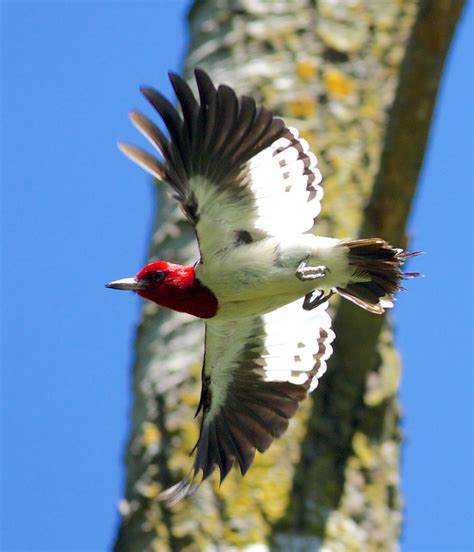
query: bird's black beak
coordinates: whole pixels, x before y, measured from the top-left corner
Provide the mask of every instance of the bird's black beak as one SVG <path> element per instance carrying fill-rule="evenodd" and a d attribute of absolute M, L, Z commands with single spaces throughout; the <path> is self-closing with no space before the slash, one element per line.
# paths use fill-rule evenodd
<path fill-rule="evenodd" d="M 137 291 L 143 289 L 144 285 L 144 282 L 140 281 L 133 277 L 134 278 L 126 278 L 110 282 L 110 283 L 106 284 L 107 289 L 108 288 L 122 290 L 126 290 Z"/>

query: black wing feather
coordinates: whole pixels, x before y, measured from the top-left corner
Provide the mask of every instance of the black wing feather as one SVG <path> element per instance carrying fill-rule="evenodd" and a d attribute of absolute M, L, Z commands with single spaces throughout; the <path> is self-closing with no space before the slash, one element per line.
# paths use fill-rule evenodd
<path fill-rule="evenodd" d="M 169 133 L 169 138 L 153 123 L 142 114 L 134 113 L 132 118 L 137 127 L 145 134 L 163 156 L 164 161 L 159 172 L 156 171 L 158 161 L 151 162 L 151 156 L 138 149 L 127 146 L 122 147 L 123 151 L 154 175 L 168 182 L 176 193 L 185 213 L 193 224 L 197 224 L 199 217 L 199 207 L 188 179 L 200 174 L 216 186 L 234 186 L 237 194 L 244 183 L 238 178 L 245 163 L 276 140 L 286 132 L 284 122 L 275 118 L 270 110 L 262 107 L 257 110 L 253 99 L 245 96 L 238 99 L 233 89 L 225 85 L 216 88 L 207 74 L 201 69 L 195 69 L 195 75 L 199 96 L 199 103 L 185 80 L 171 72 L 170 79 L 181 108 L 182 116 L 164 96 L 151 87 L 141 87 L 141 91 L 161 117 Z"/>
<path fill-rule="evenodd" d="M 256 147 L 257 142 L 263 137 L 272 124 L 273 116 L 272 112 L 271 112 L 262 106 L 257 109 L 252 125 L 248 128 L 246 133 L 242 139 L 239 146 L 232 155 L 231 160 L 237 164 L 242 159 L 249 159 L 264 148 L 260 150 Z M 272 140 L 268 145 L 272 144 Z M 251 153 L 255 151 L 257 153 Z"/>
<path fill-rule="evenodd" d="M 238 119 L 235 125 L 233 133 L 229 138 L 222 153 L 223 157 L 229 156 L 238 145 L 239 145 L 253 123 L 256 115 L 257 110 L 255 102 L 253 99 L 247 96 L 242 96 L 239 101 L 239 106 Z"/>
<path fill-rule="evenodd" d="M 191 156 L 189 140 L 183 130 L 184 125 L 183 121 L 174 107 L 164 96 L 152 88 L 146 87 L 141 87 L 141 91 L 162 118 L 170 134 L 171 139 L 170 144 L 170 149 L 172 153 L 172 162 L 175 171 L 183 182 L 186 182 L 190 169 L 190 164 Z"/>
<path fill-rule="evenodd" d="M 238 120 L 238 110 L 239 106 L 237 97 L 234 91 L 229 87 L 225 85 L 220 85 L 218 89 L 219 107 L 219 119 L 220 123 L 217 129 L 213 145 L 213 156 L 216 157 L 220 155 L 224 145 L 228 139 L 232 135 Z"/>
<path fill-rule="evenodd" d="M 183 114 L 183 119 L 184 123 L 190 143 L 195 143 L 198 138 L 197 130 L 198 130 L 197 124 L 199 112 L 199 106 L 189 85 L 181 78 L 176 74 L 170 72 L 169 77 L 181 107 Z"/>
<path fill-rule="evenodd" d="M 199 69 L 195 69 L 195 76 L 199 92 L 201 106 L 200 110 L 202 114 L 203 126 L 203 134 L 199 137 L 202 141 L 202 150 L 203 154 L 207 159 L 207 165 L 210 160 L 209 150 L 210 151 L 215 130 L 218 110 L 218 96 L 217 91 L 208 75 L 203 71 Z"/>
<path fill-rule="evenodd" d="M 219 418 L 222 422 L 218 421 L 226 428 L 225 434 L 227 431 L 231 438 L 242 475 L 246 473 L 253 461 L 255 456 L 256 450 L 255 446 L 252 443 L 246 433 L 234 419 L 232 415 L 227 412 L 223 411 L 221 416 Z"/>

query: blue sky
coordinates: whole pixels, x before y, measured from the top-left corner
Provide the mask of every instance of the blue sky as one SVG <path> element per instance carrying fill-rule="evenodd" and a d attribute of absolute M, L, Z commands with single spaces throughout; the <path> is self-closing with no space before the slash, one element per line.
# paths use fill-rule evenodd
<path fill-rule="evenodd" d="M 122 456 L 128 429 L 132 343 L 140 305 L 132 295 L 119 297 L 102 286 L 111 279 L 134 273 L 144 263 L 152 213 L 152 190 L 149 180 L 117 151 L 115 141 L 135 141 L 136 135 L 126 116 L 131 108 L 144 106 L 137 89 L 139 84 L 152 84 L 171 96 L 166 70 L 179 70 L 186 43 L 185 13 L 187 1 L 149 2 L 3 2 L 2 7 L 2 302 L 1 551 L 104 551 L 110 545 L 117 521 L 116 506 L 123 484 Z M 418 193 L 410 222 L 411 248 L 430 252 L 416 260 L 416 268 L 426 273 L 422 281 L 410 282 L 409 292 L 401 295 L 393 315 L 404 366 L 401 396 L 404 415 L 403 487 L 407 512 L 401 550 L 413 552 L 440 550 L 452 552 L 472 550 L 472 320 L 472 66 L 473 6 L 470 2 L 449 58 Z"/>

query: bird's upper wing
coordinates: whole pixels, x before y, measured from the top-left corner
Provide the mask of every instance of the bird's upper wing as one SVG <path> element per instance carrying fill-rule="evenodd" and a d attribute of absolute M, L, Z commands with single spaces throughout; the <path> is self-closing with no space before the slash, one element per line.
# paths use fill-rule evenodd
<path fill-rule="evenodd" d="M 301 301 L 297 301 L 267 314 L 233 321 L 206 321 L 206 348 L 202 379 L 202 392 L 198 412 L 202 411 L 202 421 L 199 439 L 195 447 L 195 457 L 193 467 L 189 476 L 173 487 L 161 493 L 158 498 L 172 505 L 197 490 L 196 481 L 201 473 L 204 481 L 217 466 L 222 481 L 236 462 L 243 475 L 253 461 L 256 450 L 263 452 L 269 447 L 275 437 L 281 436 L 285 431 L 301 400 L 317 386 L 319 377 L 326 371 L 326 361 L 332 353 L 331 343 L 334 338 L 330 318 L 325 310 L 327 303 L 309 312 L 301 309 Z"/>
<path fill-rule="evenodd" d="M 310 152 L 308 143 L 269 110 L 263 107 L 257 108 L 254 100 L 246 95 L 239 98 L 229 86 L 221 85 L 216 89 L 207 74 L 196 68 L 195 75 L 199 96 L 198 102 L 185 80 L 174 74 L 169 75 L 181 107 L 182 115 L 155 89 L 142 87 L 142 92 L 160 115 L 169 131 L 169 139 L 152 121 L 136 111 L 131 114 L 132 121 L 160 153 L 163 159 L 159 160 L 140 148 L 120 143 L 122 151 L 159 180 L 164 180 L 171 186 L 187 217 L 194 224 L 203 257 L 234 245 L 240 241 L 253 241 L 265 236 L 278 234 L 282 231 L 299 233 L 309 230 L 319 212 L 322 193 L 320 172 L 316 167 L 316 156 Z"/>

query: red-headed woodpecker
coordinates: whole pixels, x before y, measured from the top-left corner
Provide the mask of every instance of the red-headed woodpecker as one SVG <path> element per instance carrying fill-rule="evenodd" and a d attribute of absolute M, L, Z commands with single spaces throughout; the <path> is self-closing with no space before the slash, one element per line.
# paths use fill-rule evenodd
<path fill-rule="evenodd" d="M 205 351 L 199 411 L 203 414 L 191 475 L 158 496 L 172 504 L 195 491 L 199 474 L 204 481 L 217 466 L 222 481 L 236 462 L 244 475 L 254 459 L 255 451 L 265 452 L 275 438 L 283 434 L 302 400 L 316 387 L 331 354 L 334 335 L 326 308 L 328 299 L 334 292 L 373 313 L 380 314 L 393 305 L 393 294 L 401 288 L 401 280 L 418 274 L 401 272 L 402 263 L 411 255 L 381 239 L 340 240 L 311 234 L 323 194 L 316 157 L 309 149 L 308 143 L 265 107 L 258 107 L 250 96 L 238 97 L 226 84 L 216 88 L 204 70 L 195 70 L 199 102 L 183 78 L 169 74 L 182 110 L 182 116 L 162 95 L 150 87 L 140 89 L 165 122 L 169 138 L 148 118 L 134 111 L 130 118 L 161 155 L 161 160 L 134 146 L 118 144 L 123 152 L 157 179 L 168 183 L 196 232 L 202 258 L 192 267 L 161 261 L 148 264 L 134 277 L 108 283 L 109 288 L 131 290 L 161 306 L 206 319 Z"/>

